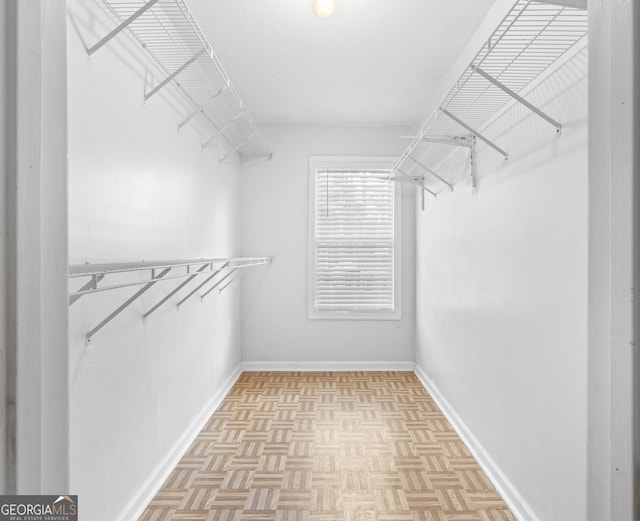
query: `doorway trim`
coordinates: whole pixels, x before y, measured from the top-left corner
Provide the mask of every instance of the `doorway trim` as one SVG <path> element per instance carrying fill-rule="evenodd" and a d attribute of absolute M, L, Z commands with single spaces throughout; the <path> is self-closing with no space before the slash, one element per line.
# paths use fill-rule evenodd
<path fill-rule="evenodd" d="M 638 217 L 638 145 L 639 96 L 638 89 L 638 37 L 640 6 L 627 0 L 589 0 L 589 214 L 588 339 L 589 365 L 588 382 L 588 445 L 587 508 L 589 521 L 625 521 L 639 519 L 636 495 L 638 449 L 638 370 L 639 358 L 636 354 L 638 323 Z"/>

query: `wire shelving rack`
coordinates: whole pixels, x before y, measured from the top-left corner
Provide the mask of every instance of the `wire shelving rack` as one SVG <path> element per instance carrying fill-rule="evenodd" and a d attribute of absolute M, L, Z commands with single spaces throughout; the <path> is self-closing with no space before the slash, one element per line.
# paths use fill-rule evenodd
<path fill-rule="evenodd" d="M 469 151 L 471 183 L 475 189 L 475 147 L 477 141 L 482 141 L 507 159 L 509 154 L 483 133 L 484 126 L 511 101 L 519 102 L 552 125 L 560 135 L 562 124 L 526 100 L 520 93 L 561 57 L 586 37 L 588 26 L 587 10 L 531 0 L 518 0 L 446 95 L 435 112 L 430 115 L 415 136 L 411 136 L 409 144 L 392 169 L 389 179 L 420 185 L 423 198 L 425 191 L 435 196 L 443 190 L 453 190 L 453 184 L 434 170 L 444 162 L 452 147 L 466 147 Z"/>
<path fill-rule="evenodd" d="M 175 298 L 178 308 L 198 294 L 202 301 L 216 288 L 221 292 L 236 280 L 242 270 L 247 268 L 272 263 L 272 257 L 231 257 L 169 261 L 150 261 L 70 265 L 68 270 L 69 286 L 69 307 L 81 298 L 100 292 L 117 290 L 133 287 L 138 287 L 137 291 L 126 298 L 123 303 L 87 333 L 86 340 L 89 345 L 93 336 L 155 285 L 170 280 L 182 280 L 142 314 L 143 322 L 168 301 Z"/>
<path fill-rule="evenodd" d="M 222 144 L 221 162 L 237 152 L 242 159 L 270 159 L 272 155 L 261 134 L 219 59 L 183 0 L 96 0 L 111 17 L 117 26 L 87 50 L 92 55 L 125 30 L 134 38 L 163 75 L 145 94 L 145 100 L 149 99 L 169 84 L 173 84 L 187 101 L 191 110 L 178 125 L 178 130 L 189 123 L 197 121 L 209 130 L 209 137 L 201 144 L 203 149 Z"/>

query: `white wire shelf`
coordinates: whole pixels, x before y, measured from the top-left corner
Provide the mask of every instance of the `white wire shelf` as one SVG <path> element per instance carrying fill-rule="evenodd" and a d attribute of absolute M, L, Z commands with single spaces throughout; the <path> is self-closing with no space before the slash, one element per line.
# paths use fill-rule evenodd
<path fill-rule="evenodd" d="M 482 141 L 507 159 L 509 154 L 483 133 L 484 127 L 501 109 L 514 100 L 544 119 L 560 133 L 562 124 L 530 103 L 520 93 L 539 76 L 587 35 L 588 19 L 586 10 L 530 0 L 518 0 L 441 102 L 438 109 L 428 117 L 416 135 L 410 137 L 410 143 L 393 167 L 390 178 L 401 181 L 417 184 L 434 196 L 444 190 L 452 190 L 451 181 L 440 176 L 436 170 L 451 156 L 452 147 L 466 147 L 469 151 L 472 185 L 475 189 L 475 141 Z"/>
<path fill-rule="evenodd" d="M 171 82 L 186 99 L 191 108 L 178 125 L 178 129 L 192 122 L 198 122 L 210 130 L 209 138 L 201 144 L 204 149 L 221 143 L 223 148 L 220 159 L 224 160 L 237 152 L 243 159 L 263 158 L 270 159 L 272 154 L 224 68 L 183 0 L 95 0 L 101 3 L 117 25 L 110 32 L 88 49 L 88 54 L 92 55 L 125 29 L 136 40 L 164 75 L 145 93 L 145 100 L 149 99 Z"/>
<path fill-rule="evenodd" d="M 86 338 L 88 344 L 94 335 L 157 283 L 172 280 L 183 279 L 143 314 L 141 319 L 145 320 L 169 300 L 175 297 L 178 308 L 194 296 L 199 294 L 201 301 L 216 288 L 221 292 L 232 283 L 243 269 L 271 263 L 273 257 L 233 257 L 189 260 L 92 264 L 71 265 L 68 270 L 69 284 L 69 302 L 70 306 L 84 296 L 100 292 L 140 286 L 138 290 L 130 296 L 102 321 L 87 333 Z"/>

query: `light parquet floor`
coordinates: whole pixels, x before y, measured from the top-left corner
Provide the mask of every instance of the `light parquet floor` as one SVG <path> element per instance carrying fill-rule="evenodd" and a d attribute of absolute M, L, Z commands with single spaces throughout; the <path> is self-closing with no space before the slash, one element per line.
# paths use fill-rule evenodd
<path fill-rule="evenodd" d="M 514 521 L 514 517 L 467 449 L 413 373 L 407 372 L 244 372 L 143 514 L 139 521 Z"/>

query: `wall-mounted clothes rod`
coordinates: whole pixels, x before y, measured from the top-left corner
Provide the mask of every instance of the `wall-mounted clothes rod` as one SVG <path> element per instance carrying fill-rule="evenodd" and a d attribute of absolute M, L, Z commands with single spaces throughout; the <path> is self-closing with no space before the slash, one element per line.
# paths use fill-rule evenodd
<path fill-rule="evenodd" d="M 159 77 L 144 95 L 145 102 L 171 83 L 191 106 L 178 125 L 178 131 L 186 124 L 197 119 L 206 128 L 210 129 L 209 139 L 205 139 L 202 148 L 210 148 L 214 143 L 220 143 L 223 150 L 220 155 L 220 162 L 238 152 L 241 158 L 258 156 L 270 159 L 272 154 L 221 63 L 183 0 L 100 0 L 106 11 L 117 25 L 102 38 L 86 50 L 90 57 L 126 30 L 140 45 L 150 60 L 157 66 Z"/>
<path fill-rule="evenodd" d="M 523 91 L 556 61 L 586 38 L 588 27 L 588 16 L 582 1 L 517 0 L 511 9 L 440 103 L 437 110 L 430 115 L 415 136 L 409 136 L 409 144 L 392 169 L 390 179 L 398 174 L 412 177 L 421 171 L 433 172 L 451 156 L 451 150 L 443 145 L 467 146 L 470 150 L 469 160 L 472 188 L 475 188 L 475 142 L 481 141 L 508 159 L 508 152 L 487 135 L 485 126 L 501 110 L 511 102 L 519 103 L 554 127 L 559 136 L 562 126 L 560 122 L 524 97 Z M 448 179 L 446 187 L 440 178 L 430 177 L 426 185 L 436 194 L 453 184 Z"/>
<path fill-rule="evenodd" d="M 200 296 L 203 300 L 213 289 L 218 288 L 220 292 L 236 279 L 238 273 L 245 268 L 272 263 L 272 257 L 235 257 L 233 258 L 218 258 L 177 261 L 169 261 L 91 264 L 71 265 L 68 270 L 71 287 L 78 279 L 78 287 L 69 292 L 69 302 L 70 306 L 84 296 L 100 292 L 132 287 L 140 287 L 104 319 L 89 331 L 86 336 L 87 343 L 90 343 L 93 336 L 155 285 L 160 282 L 176 279 L 185 279 L 160 299 L 142 315 L 144 321 L 166 302 L 190 284 L 194 279 L 198 279 L 199 284 L 180 299 L 176 307 L 181 306 L 200 290 L 205 289 Z M 128 280 L 114 282 L 106 279 L 123 278 Z"/>

